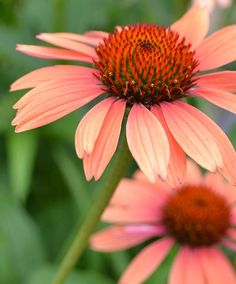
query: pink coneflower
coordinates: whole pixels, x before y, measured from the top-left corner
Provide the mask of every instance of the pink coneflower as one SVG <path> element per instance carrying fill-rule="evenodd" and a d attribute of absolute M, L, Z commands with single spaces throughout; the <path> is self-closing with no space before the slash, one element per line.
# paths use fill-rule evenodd
<path fill-rule="evenodd" d="M 236 284 L 236 275 L 232 266 L 222 251 L 221 246 L 236 251 L 236 209 L 235 205 L 236 199 L 236 192 L 233 186 L 226 183 L 219 174 L 208 173 L 203 177 L 195 164 L 188 162 L 186 177 L 183 184 L 174 190 L 158 179 L 155 184 L 149 182 L 139 171 L 133 180 L 125 179 L 121 181 L 108 207 L 103 214 L 103 220 L 114 223 L 115 224 L 93 235 L 90 241 L 92 248 L 99 251 L 107 252 L 130 248 L 147 240 L 153 241 L 136 256 L 123 274 L 119 282 L 123 284 L 140 284 L 155 271 L 166 257 L 174 245 L 178 245 L 178 251 L 170 270 L 168 284 Z"/>
<path fill-rule="evenodd" d="M 228 6 L 232 5 L 232 0 L 194 0 L 192 1 L 193 5 L 198 5 L 204 7 L 205 7 L 211 12 L 214 8 L 217 3 L 220 7 L 225 8 L 230 7 Z"/>
<path fill-rule="evenodd" d="M 206 71 L 222 66 L 236 59 L 236 26 L 229 26 L 218 31 L 204 40 L 208 30 L 209 16 L 206 9 L 195 6 L 169 28 L 148 24 L 140 24 L 116 29 L 113 34 L 97 31 L 91 31 L 83 35 L 67 33 L 41 34 L 36 37 L 60 48 L 55 48 L 42 46 L 18 45 L 17 50 L 32 56 L 50 59 L 76 60 L 90 64 L 90 67 L 74 65 L 60 65 L 41 68 L 22 77 L 12 85 L 11 90 L 32 89 L 15 104 L 14 108 L 18 110 L 12 124 L 16 126 L 16 133 L 41 126 L 56 120 L 77 109 L 103 94 L 107 95 L 87 113 L 79 124 L 75 138 L 76 150 L 79 157 L 83 158 L 85 173 L 88 180 L 92 178 L 99 179 L 112 157 L 117 147 L 125 110 L 129 110 L 126 126 L 126 132 L 129 149 L 140 168 L 152 182 L 159 176 L 174 185 L 182 181 L 185 175 L 186 163 L 185 153 L 210 172 L 218 170 L 231 182 L 236 183 L 236 154 L 229 140 L 217 125 L 199 110 L 182 100 L 191 96 L 203 98 L 232 112 L 236 112 L 236 96 L 230 92 L 236 91 L 236 71 L 213 72 L 207 75 Z"/>

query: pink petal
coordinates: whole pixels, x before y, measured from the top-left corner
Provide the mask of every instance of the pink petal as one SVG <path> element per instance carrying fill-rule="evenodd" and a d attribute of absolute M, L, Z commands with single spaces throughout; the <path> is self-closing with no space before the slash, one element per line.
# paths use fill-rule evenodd
<path fill-rule="evenodd" d="M 210 131 L 205 125 L 201 119 L 196 119 L 192 111 L 193 107 L 191 107 L 185 103 L 178 101 L 180 102 L 176 102 L 168 103 L 167 102 L 160 104 L 166 121 L 171 132 L 176 140 L 186 153 L 199 164 L 207 169 L 211 171 L 215 171 L 217 166 L 222 167 L 222 159 L 220 151 L 215 139 L 214 135 L 215 133 Z"/>
<path fill-rule="evenodd" d="M 99 134 L 97 139 L 92 153 L 84 156 L 84 168 L 86 176 L 89 181 L 93 175 L 96 181 L 98 180 L 104 171 L 106 167 L 110 161 L 117 147 L 119 139 L 123 117 L 124 115 L 126 104 L 124 100 L 118 100 L 112 104 L 105 118 Z"/>
<path fill-rule="evenodd" d="M 72 78 L 75 77 L 79 80 L 83 79 L 84 80 L 88 79 L 91 83 L 98 84 L 101 82 L 96 78 L 95 74 L 96 75 L 98 75 L 98 71 L 92 68 L 82 66 L 66 65 L 54 65 L 56 66 L 51 66 L 40 68 L 29 73 L 20 78 L 11 85 L 11 91 L 14 91 L 28 88 L 32 88 L 37 86 L 43 83 L 45 83 L 51 80 L 58 79 Z"/>
<path fill-rule="evenodd" d="M 176 141 L 170 131 L 167 125 L 163 115 L 160 107 L 156 106 L 151 108 L 152 113 L 154 114 L 161 123 L 166 133 L 167 137 L 169 141 L 170 151 L 170 159 L 168 168 L 167 181 L 172 187 L 176 187 L 178 185 L 182 183 L 185 176 L 186 170 L 186 159 L 184 151 L 182 149 Z"/>
<path fill-rule="evenodd" d="M 109 205 L 103 214 L 102 219 L 105 221 L 118 223 L 151 222 L 160 222 L 162 214 L 162 207 L 168 197 L 168 190 L 170 190 L 167 185 L 163 182 L 158 186 L 147 181 L 123 179 L 118 186 L 111 200 Z"/>
<path fill-rule="evenodd" d="M 102 39 L 89 37 L 90 36 L 83 35 L 72 33 L 55 33 L 52 35 L 54 35 L 61 38 L 69 39 L 75 41 L 81 42 L 86 44 L 96 46 L 101 42 L 103 41 Z"/>
<path fill-rule="evenodd" d="M 194 46 L 195 46 L 204 39 L 204 38 L 208 32 L 209 26 L 209 14 L 206 8 L 197 6 L 194 6 L 185 13 L 178 21 L 171 25 L 171 29 L 179 33 L 181 37 L 185 37 L 187 40 L 187 42 L 189 42 Z"/>
<path fill-rule="evenodd" d="M 145 206 L 147 202 L 151 205 L 159 204 L 159 203 L 162 198 L 164 200 L 172 190 L 166 183 L 159 180 L 158 184 L 149 182 L 151 181 L 145 180 L 122 179 L 118 186 L 116 191 L 112 197 L 111 202 L 117 204 L 122 204 L 131 205 L 138 204 L 139 207 L 143 202 Z"/>
<path fill-rule="evenodd" d="M 234 225 L 235 227 L 236 223 L 236 207 L 232 207 L 231 210 L 231 220 L 230 220 L 232 225 Z"/>
<path fill-rule="evenodd" d="M 84 151 L 86 151 L 89 155 L 93 150 L 94 146 L 100 132 L 102 125 L 111 105 L 115 100 L 114 96 L 113 98 L 108 98 L 103 100 L 99 103 L 94 106 L 83 118 L 80 122 L 76 131 L 75 139 L 75 143 L 77 155 L 81 158 L 83 157 Z"/>
<path fill-rule="evenodd" d="M 169 159 L 169 144 L 164 130 L 161 124 L 151 112 L 145 107 L 141 104 L 134 104 L 131 109 L 128 118 L 126 129 L 128 146 L 134 158 L 138 164 L 140 168 L 150 180 L 154 182 L 159 174 L 164 180 L 167 175 L 167 170 Z"/>
<path fill-rule="evenodd" d="M 220 72 L 207 74 L 202 75 L 197 78 L 197 83 L 200 87 L 204 87 L 211 88 L 224 91 L 228 91 L 231 92 L 236 91 L 236 71 L 224 71 Z"/>
<path fill-rule="evenodd" d="M 216 173 L 207 173 L 204 177 L 204 184 L 211 188 L 218 194 L 224 197 L 226 201 L 230 204 L 234 204 L 236 201 L 236 191 L 235 187 L 228 183 L 226 183 L 226 181 L 220 174 Z"/>
<path fill-rule="evenodd" d="M 227 248 L 233 251 L 234 252 L 236 252 L 236 242 L 234 242 L 230 240 L 225 238 L 226 239 L 221 240 L 221 243 Z"/>
<path fill-rule="evenodd" d="M 35 88 L 26 94 L 19 102 L 17 106 L 19 109 L 15 118 L 12 122 L 13 125 L 17 125 L 16 131 L 19 132 L 35 128 L 49 123 L 56 120 L 77 109 L 92 100 L 103 92 L 99 86 L 93 85 L 81 85 L 79 81 L 74 79 L 75 80 L 64 80 L 66 81 L 58 80 L 50 81 L 49 83 L 45 83 Z"/>
<path fill-rule="evenodd" d="M 55 34 L 42 33 L 42 34 L 37 35 L 36 37 L 41 40 L 54 45 L 57 46 L 70 50 L 78 52 L 86 56 L 94 58 L 97 58 L 97 56 L 94 48 L 82 43 L 76 42 L 69 39 L 60 37 Z"/>
<path fill-rule="evenodd" d="M 190 160 L 187 160 L 186 174 L 185 176 L 184 183 L 187 184 L 198 184 L 202 183 L 203 179 L 200 169 L 201 168 L 197 166 L 197 164 Z"/>
<path fill-rule="evenodd" d="M 226 234 L 232 241 L 236 242 L 236 229 L 232 227 L 233 228 L 229 228 L 226 233 Z"/>
<path fill-rule="evenodd" d="M 28 105 L 31 102 L 47 95 L 50 98 L 58 98 L 61 96 L 65 96 L 66 92 L 70 93 L 74 93 L 78 89 L 80 91 L 77 97 L 76 94 L 70 98 L 76 98 L 84 95 L 87 93 L 87 89 L 91 89 L 100 90 L 102 94 L 104 92 L 101 86 L 97 80 L 92 77 L 90 78 L 88 77 L 82 78 L 74 76 L 72 77 L 66 77 L 54 79 L 49 81 L 45 81 L 45 82 L 37 86 L 33 89 L 29 91 L 22 97 L 17 101 L 13 107 L 15 109 L 21 109 Z M 58 92 L 58 97 L 56 91 L 60 89 Z M 52 92 L 52 96 L 50 93 L 48 92 Z M 89 96 L 89 91 L 88 94 Z"/>
<path fill-rule="evenodd" d="M 204 277 L 203 272 L 200 267 L 198 259 L 195 253 L 195 249 L 194 249 L 187 247 L 182 247 L 178 253 L 174 261 L 174 263 L 171 269 L 170 273 L 169 284 L 204 284 L 206 283 Z"/>
<path fill-rule="evenodd" d="M 86 32 L 84 35 L 94 38 L 99 38 L 104 39 L 108 37 L 109 35 L 109 33 L 102 31 L 88 31 L 90 32 Z"/>
<path fill-rule="evenodd" d="M 234 149 L 232 145 L 227 137 L 221 128 L 220 128 L 210 119 L 204 114 L 200 111 L 187 104 L 182 103 L 181 102 L 182 107 L 184 105 L 185 110 L 191 112 L 191 113 L 197 120 L 201 121 L 208 130 L 215 135 L 214 136 L 215 140 L 220 150 L 221 154 L 223 158 L 223 167 L 218 170 L 231 182 L 231 183 L 236 184 L 236 154 Z"/>
<path fill-rule="evenodd" d="M 166 239 L 159 240 L 149 245 L 140 252 L 132 261 L 122 276 L 119 282 L 120 284 L 135 283 L 143 283 L 144 280 L 148 278 L 161 263 L 167 255 L 173 245 L 174 241 L 170 238 L 164 238 Z"/>
<path fill-rule="evenodd" d="M 145 225 L 130 225 L 128 226 L 112 226 L 102 230 L 92 235 L 90 239 L 90 244 L 93 249 L 99 251 L 105 251 L 105 252 L 121 250 L 129 248 L 141 243 L 157 235 L 159 230 L 157 226 Z"/>
<path fill-rule="evenodd" d="M 194 93 L 198 96 L 207 100 L 219 106 L 220 107 L 225 109 L 231 112 L 236 113 L 236 95 L 231 93 L 220 90 L 203 87 L 204 88 L 198 88 L 194 90 Z"/>
<path fill-rule="evenodd" d="M 230 284 L 235 284 L 236 282 L 236 276 L 232 266 L 225 256 L 223 254 L 218 248 L 214 247 L 211 247 L 207 248 L 203 248 L 198 250 L 197 252 L 197 256 L 200 264 L 204 273 L 205 277 L 207 283 L 221 284 L 225 283 Z"/>
<path fill-rule="evenodd" d="M 16 50 L 21 52 L 30 56 L 46 59 L 71 60 L 81 61 L 82 62 L 93 63 L 93 59 L 90 57 L 83 55 L 80 53 L 74 51 L 63 49 L 48 47 L 43 46 L 27 45 L 17 45 L 17 46 Z"/>
<path fill-rule="evenodd" d="M 234 51 L 236 48 L 236 25 L 232 25 L 221 29 L 210 36 L 203 41 L 196 49 L 196 56 L 199 60 L 200 65 L 199 63 L 198 67 L 201 71 L 213 69 L 224 65 L 236 60 L 236 55 Z"/>

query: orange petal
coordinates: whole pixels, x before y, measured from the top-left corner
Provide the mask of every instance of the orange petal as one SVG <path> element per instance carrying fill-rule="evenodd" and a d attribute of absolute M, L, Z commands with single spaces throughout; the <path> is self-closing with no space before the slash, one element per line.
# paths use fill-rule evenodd
<path fill-rule="evenodd" d="M 217 247 L 210 247 L 208 248 L 204 248 L 197 250 L 197 257 L 202 268 L 207 283 L 221 284 L 225 283 L 230 284 L 235 284 L 236 282 L 236 275 L 234 270 L 233 269 L 232 265 L 223 254 Z"/>
<path fill-rule="evenodd" d="M 161 123 L 165 131 L 169 141 L 170 151 L 170 159 L 168 168 L 167 181 L 172 187 L 176 187 L 176 186 L 181 184 L 182 183 L 185 176 L 186 170 L 186 159 L 184 151 L 182 149 L 176 141 L 170 131 L 167 125 L 163 115 L 160 107 L 156 106 L 151 108 L 152 113 L 156 116 Z"/>
<path fill-rule="evenodd" d="M 170 272 L 169 284 L 205 284 L 205 278 L 202 270 L 200 266 L 199 267 L 199 262 L 194 249 L 187 247 L 182 247 L 178 253 L 175 259 Z"/>
<path fill-rule="evenodd" d="M 186 103 L 180 102 L 162 103 L 161 106 L 165 119 L 172 134 L 179 144 L 187 154 L 199 164 L 207 169 L 211 171 L 216 171 L 217 166 L 221 167 L 223 163 L 221 154 L 218 146 L 215 140 L 214 135 L 215 133 L 210 131 L 204 124 L 202 120 L 196 118 L 191 111 L 192 107 L 185 108 Z"/>
<path fill-rule="evenodd" d="M 21 98 L 18 105 L 19 109 L 15 118 L 12 122 L 13 125 L 16 125 L 16 131 L 19 132 L 35 128 L 49 123 L 56 120 L 77 109 L 92 100 L 103 92 L 98 86 L 90 85 L 80 85 L 78 81 L 59 81 L 59 82 L 55 80 L 48 83 L 43 84 L 37 87 L 29 92 L 25 96 Z"/>
<path fill-rule="evenodd" d="M 220 72 L 207 74 L 202 75 L 197 78 L 197 83 L 200 87 L 204 87 L 211 88 L 219 90 L 232 92 L 236 91 L 236 71 L 224 71 Z"/>
<path fill-rule="evenodd" d="M 171 25 L 171 29 L 177 32 L 182 36 L 180 37 L 184 37 L 188 40 L 186 41 L 189 42 L 194 46 L 195 46 L 202 41 L 208 32 L 209 26 L 209 14 L 206 8 L 197 6 L 194 6 L 186 12 L 180 19 L 173 24 Z"/>
<path fill-rule="evenodd" d="M 78 52 L 86 56 L 94 58 L 97 58 L 97 56 L 94 48 L 82 43 L 76 42 L 69 39 L 58 36 L 55 34 L 43 33 L 36 36 L 36 37 L 41 40 L 54 45 L 57 46 L 70 50 Z"/>
<path fill-rule="evenodd" d="M 84 151 L 85 151 L 89 154 L 91 153 L 94 147 L 96 141 L 107 113 L 108 112 L 111 105 L 115 100 L 114 96 L 113 98 L 108 98 L 103 100 L 99 103 L 94 106 L 83 118 L 80 122 L 77 128 L 75 138 L 75 143 L 77 155 L 81 158 L 83 157 Z"/>
<path fill-rule="evenodd" d="M 236 25 L 232 25 L 224 28 L 214 33 L 203 41 L 196 49 L 196 56 L 199 60 L 200 64 L 198 66 L 199 70 L 201 71 L 213 69 L 224 65 L 236 60 L 236 53 L 234 52 L 236 48 Z"/>
<path fill-rule="evenodd" d="M 37 86 L 43 83 L 45 83 L 51 80 L 58 79 L 72 78 L 76 77 L 78 80 L 83 79 L 88 79 L 92 83 L 96 84 L 100 84 L 100 82 L 95 75 L 98 75 L 98 71 L 92 68 L 82 66 L 66 65 L 55 65 L 53 66 L 49 66 L 40 68 L 29 73 L 28 73 L 20 78 L 11 85 L 11 91 L 14 91 L 28 88 L 32 88 Z"/>
<path fill-rule="evenodd" d="M 165 258 L 173 245 L 173 240 L 170 238 L 166 238 L 157 241 L 149 245 L 140 252 L 132 261 L 124 273 L 119 281 L 120 284 L 133 283 L 143 283 L 145 279 L 146 279 L 155 271 Z"/>
<path fill-rule="evenodd" d="M 90 245 L 94 250 L 108 252 L 126 249 L 137 245 L 149 239 L 154 236 L 158 235 L 159 230 L 158 226 L 144 225 L 131 225 L 127 226 L 112 226 L 98 232 L 92 235 L 90 239 Z"/>
<path fill-rule="evenodd" d="M 17 45 L 16 50 L 22 53 L 26 54 L 30 56 L 46 59 L 71 60 L 81 61 L 82 62 L 93 63 L 93 59 L 90 57 L 83 55 L 80 53 L 74 51 L 63 49 L 48 47 L 43 46 L 27 45 Z"/>
<path fill-rule="evenodd" d="M 83 35 L 72 33 L 54 33 L 53 35 L 57 36 L 58 37 L 67 39 L 84 43 L 90 45 L 96 46 L 103 41 L 103 39 L 97 38 L 93 38 L 90 36 Z"/>
<path fill-rule="evenodd" d="M 164 130 L 161 124 L 153 114 L 145 107 L 141 103 L 133 105 L 129 114 L 126 129 L 128 146 L 134 158 L 138 164 L 140 168 L 151 181 L 155 182 L 159 174 L 164 180 L 167 175 L 167 170 L 169 159 L 169 144 Z"/>
<path fill-rule="evenodd" d="M 234 94 L 224 91 L 211 88 L 201 87 L 203 88 L 198 88 L 194 90 L 194 93 L 198 96 L 207 100 L 214 104 L 231 112 L 236 113 L 236 94 Z"/>
<path fill-rule="evenodd" d="M 209 131 L 211 131 L 214 135 L 215 140 L 220 150 L 223 160 L 223 167 L 219 169 L 218 170 L 232 183 L 236 185 L 236 154 L 234 149 L 228 138 L 220 127 L 216 124 L 204 114 L 200 111 L 187 104 L 184 104 L 184 108 L 188 111 L 192 113 L 192 114 L 195 118 L 203 123 L 205 127 L 207 127 Z"/>
<path fill-rule="evenodd" d="M 92 153 L 84 156 L 84 169 L 86 174 L 86 178 L 90 180 L 93 175 L 96 181 L 98 180 L 104 171 L 106 167 L 110 161 L 117 147 L 119 139 L 121 128 L 123 118 L 126 105 L 125 101 L 121 100 L 118 100 L 112 104 L 105 118 L 99 134 L 97 139 Z"/>

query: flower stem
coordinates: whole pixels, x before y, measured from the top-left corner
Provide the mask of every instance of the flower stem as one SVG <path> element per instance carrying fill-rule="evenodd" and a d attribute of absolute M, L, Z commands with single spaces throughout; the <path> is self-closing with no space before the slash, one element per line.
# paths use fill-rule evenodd
<path fill-rule="evenodd" d="M 120 141 L 116 154 L 109 167 L 104 174 L 103 181 L 98 189 L 98 194 L 95 201 L 91 204 L 90 210 L 81 226 L 78 231 L 75 235 L 74 239 L 59 267 L 57 272 L 51 284 L 62 284 L 72 269 L 73 269 L 87 245 L 89 237 L 96 227 L 104 210 L 108 204 L 119 182 L 126 172 L 131 161 L 132 157 L 129 151 L 126 140 L 125 130 L 123 129 L 121 134 Z"/>

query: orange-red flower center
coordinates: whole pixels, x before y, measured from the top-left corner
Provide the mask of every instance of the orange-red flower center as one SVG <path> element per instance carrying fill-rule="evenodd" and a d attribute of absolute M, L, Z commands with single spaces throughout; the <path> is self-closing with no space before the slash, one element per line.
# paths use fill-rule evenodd
<path fill-rule="evenodd" d="M 185 186 L 169 198 L 163 209 L 163 222 L 167 228 L 168 232 L 180 243 L 189 245 L 194 247 L 203 246 L 209 246 L 218 242 L 223 236 L 230 225 L 230 207 L 224 198 L 209 188 L 201 186 Z"/>
<path fill-rule="evenodd" d="M 99 78 L 105 87 L 105 91 L 111 95 L 127 100 L 128 104 L 141 103 L 148 107 L 154 104 L 157 104 L 162 101 L 172 101 L 184 97 L 188 89 L 194 85 L 194 77 L 198 63 L 194 57 L 194 53 L 191 49 L 191 45 L 187 43 L 184 38 L 180 38 L 179 34 L 170 29 L 149 24 L 141 24 L 139 25 L 129 26 L 118 29 L 106 39 L 97 47 L 96 52 L 99 59 L 94 63 L 100 72 Z"/>

